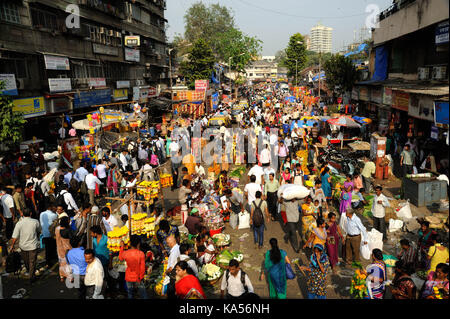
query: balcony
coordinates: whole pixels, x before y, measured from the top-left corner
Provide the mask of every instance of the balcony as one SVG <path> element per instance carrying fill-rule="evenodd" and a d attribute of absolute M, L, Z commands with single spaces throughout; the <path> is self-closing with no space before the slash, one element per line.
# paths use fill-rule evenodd
<path fill-rule="evenodd" d="M 435 0 L 431 1 L 425 0 L 401 0 L 382 12 L 379 16 L 379 27 L 374 29 L 373 30 L 373 38 L 374 46 L 377 46 L 392 40 L 417 31 L 442 21 L 448 19 L 448 13 L 449 7 L 448 0 Z"/>

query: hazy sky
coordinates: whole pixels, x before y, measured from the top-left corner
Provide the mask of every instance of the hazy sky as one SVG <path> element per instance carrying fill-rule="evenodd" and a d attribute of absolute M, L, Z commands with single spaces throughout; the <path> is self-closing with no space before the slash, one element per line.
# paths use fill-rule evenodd
<path fill-rule="evenodd" d="M 392 0 L 265 0 L 201 0 L 204 4 L 217 3 L 227 6 L 233 10 L 237 27 L 247 34 L 258 38 L 263 41 L 262 55 L 275 55 L 276 51 L 286 47 L 290 37 L 293 33 L 309 34 L 311 28 L 319 22 L 324 25 L 333 28 L 333 52 L 341 51 L 344 41 L 346 46 L 354 41 L 354 29 L 358 30 L 356 36 L 359 40 L 359 29 L 366 25 L 366 20 L 374 11 L 366 13 L 366 8 L 371 5 L 376 5 L 382 11 L 391 5 Z M 169 25 L 168 33 L 169 41 L 173 40 L 173 35 L 177 33 L 184 34 L 184 14 L 191 5 L 200 0 L 167 0 L 167 8 L 165 15 Z"/>

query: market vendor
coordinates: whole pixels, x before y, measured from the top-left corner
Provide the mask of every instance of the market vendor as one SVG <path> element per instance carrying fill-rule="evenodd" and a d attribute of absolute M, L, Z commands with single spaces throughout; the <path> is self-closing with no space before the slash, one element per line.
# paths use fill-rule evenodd
<path fill-rule="evenodd" d="M 167 255 L 170 250 L 170 248 L 168 244 L 167 243 L 167 239 L 170 235 L 174 235 L 177 242 L 179 242 L 180 236 L 179 231 L 177 226 L 173 225 L 172 225 L 166 220 L 164 219 L 160 221 L 159 225 L 159 229 L 156 234 L 157 239 L 160 247 L 163 253 L 166 251 Z"/>
<path fill-rule="evenodd" d="M 185 225 L 191 235 L 195 235 L 199 234 L 202 224 L 203 219 L 199 216 L 199 211 L 197 208 L 193 208 L 190 213 L 186 220 Z"/>
<path fill-rule="evenodd" d="M 188 203 L 189 194 L 193 193 L 192 192 L 190 188 L 190 181 L 187 179 L 183 179 L 182 184 L 182 186 L 179 191 L 178 195 L 178 199 L 181 205 L 182 215 L 182 223 L 184 224 L 185 221 L 187 217 Z"/>

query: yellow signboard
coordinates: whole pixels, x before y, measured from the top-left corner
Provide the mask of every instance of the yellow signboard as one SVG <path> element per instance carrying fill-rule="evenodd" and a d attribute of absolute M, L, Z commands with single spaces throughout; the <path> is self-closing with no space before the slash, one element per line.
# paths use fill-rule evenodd
<path fill-rule="evenodd" d="M 125 45 L 131 47 L 141 46 L 140 45 L 140 36 L 125 36 Z"/>
<path fill-rule="evenodd" d="M 24 118 L 30 118 L 46 114 L 46 110 L 44 102 L 44 97 L 34 97 L 30 98 L 26 98 L 18 99 L 13 100 L 14 108 L 13 106 L 13 111 L 16 112 L 21 112 L 24 114 Z"/>
<path fill-rule="evenodd" d="M 113 91 L 113 99 L 117 101 L 123 100 L 127 100 L 128 98 L 128 89 L 117 89 Z"/>

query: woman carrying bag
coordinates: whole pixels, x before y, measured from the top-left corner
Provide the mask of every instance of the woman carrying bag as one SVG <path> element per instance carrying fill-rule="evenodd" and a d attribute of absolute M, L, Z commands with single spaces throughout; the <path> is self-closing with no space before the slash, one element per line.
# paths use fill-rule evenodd
<path fill-rule="evenodd" d="M 287 279 L 293 279 L 291 274 L 289 278 L 287 278 L 288 273 L 286 271 L 286 267 L 290 267 L 290 261 L 287 255 L 286 251 L 279 249 L 276 238 L 271 238 L 269 242 L 272 248 L 266 252 L 265 259 L 265 269 L 268 275 L 270 299 L 286 299 Z"/>

